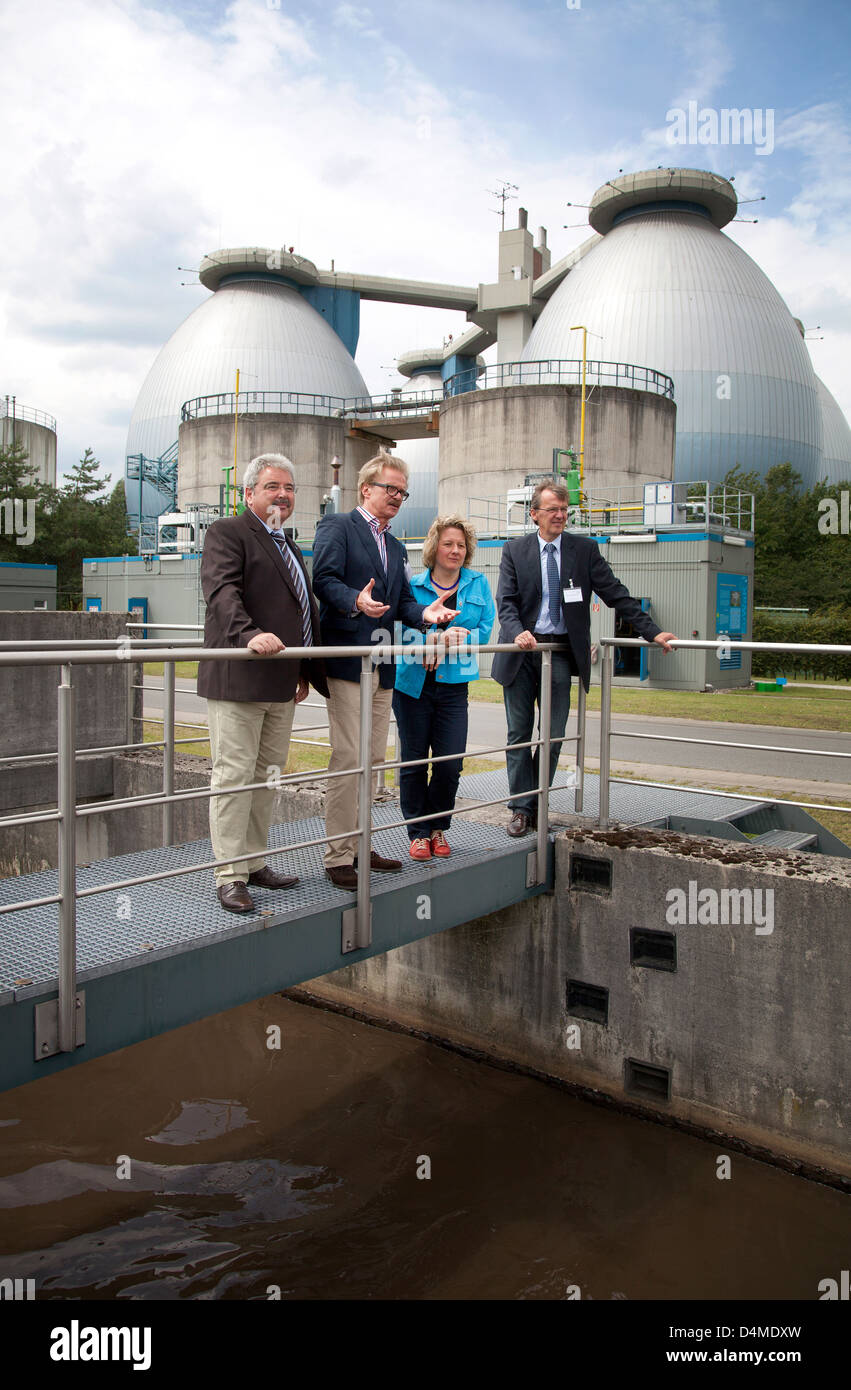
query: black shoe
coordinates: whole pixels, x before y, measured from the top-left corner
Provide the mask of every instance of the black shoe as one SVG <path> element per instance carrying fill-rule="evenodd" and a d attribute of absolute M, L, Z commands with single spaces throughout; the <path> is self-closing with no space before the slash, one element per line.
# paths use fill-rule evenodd
<path fill-rule="evenodd" d="M 534 817 L 528 813 L 521 810 L 515 810 L 511 820 L 507 828 L 508 835 L 515 838 L 519 838 L 536 829 L 536 822 Z"/>
<path fill-rule="evenodd" d="M 296 876 L 286 876 L 278 873 L 265 865 L 261 870 L 252 872 L 249 876 L 248 885 L 274 890 L 288 889 L 297 884 L 299 880 Z"/>
<path fill-rule="evenodd" d="M 247 889 L 246 883 L 241 880 L 220 885 L 217 889 L 217 895 L 221 905 L 227 910 L 239 913 L 247 913 L 255 911 L 255 904 Z"/>
<path fill-rule="evenodd" d="M 342 889 L 357 889 L 358 881 L 357 873 L 353 865 L 339 865 L 325 868 L 326 876 L 338 887 Z"/>

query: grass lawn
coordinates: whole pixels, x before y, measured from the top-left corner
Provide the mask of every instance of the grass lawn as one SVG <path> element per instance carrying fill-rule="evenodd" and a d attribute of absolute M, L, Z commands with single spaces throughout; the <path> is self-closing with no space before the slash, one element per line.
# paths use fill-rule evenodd
<path fill-rule="evenodd" d="M 799 687 L 779 695 L 762 695 L 754 691 L 742 690 L 726 692 L 670 691 L 614 687 L 612 697 L 613 713 L 653 716 L 666 719 L 676 718 L 851 732 L 851 686 L 848 694 L 829 689 L 803 689 Z M 493 679 L 484 679 L 470 684 L 470 700 L 502 704 L 502 689 Z M 600 711 L 600 686 L 592 686 L 587 698 L 587 709 Z"/>
<path fill-rule="evenodd" d="M 175 673 L 177 678 L 197 679 L 198 661 L 185 661 L 175 663 Z M 163 676 L 164 670 L 164 663 L 144 663 L 144 676 L 157 677 Z"/>

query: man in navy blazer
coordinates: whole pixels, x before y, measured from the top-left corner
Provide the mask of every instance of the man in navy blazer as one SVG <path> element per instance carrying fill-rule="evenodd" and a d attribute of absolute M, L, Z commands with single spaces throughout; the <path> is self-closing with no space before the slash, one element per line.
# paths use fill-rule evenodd
<path fill-rule="evenodd" d="M 414 600 L 406 574 L 407 553 L 401 542 L 390 534 L 389 527 L 407 496 L 408 469 L 404 461 L 383 451 L 363 466 L 357 481 L 361 504 L 350 513 L 325 516 L 317 528 L 314 544 L 312 582 L 320 604 L 321 639 L 324 646 L 374 646 L 377 634 L 391 642 L 396 619 L 414 628 L 451 620 L 457 613 L 438 601 L 424 608 Z M 359 766 L 359 699 L 361 659 L 355 656 L 327 660 L 329 733 L 332 752 L 328 771 L 342 771 Z M 325 856 L 326 874 L 339 888 L 356 888 L 358 781 L 354 775 L 330 779 L 326 795 L 326 831 L 330 837 Z M 393 661 L 380 663 L 373 674 L 372 736 L 371 763 L 385 761 L 395 671 Z M 400 860 L 384 859 L 373 850 L 370 867 L 381 872 L 401 869 Z"/>
<path fill-rule="evenodd" d="M 536 702 L 540 718 L 541 659 L 534 652 L 539 640 L 559 644 L 552 657 L 551 739 L 549 785 L 553 782 L 569 711 L 571 675 L 578 675 L 588 692 L 590 677 L 590 600 L 593 592 L 635 628 L 639 635 L 669 651 L 674 634 L 661 631 L 619 581 L 591 538 L 563 534 L 568 512 L 568 492 L 563 484 L 555 480 L 535 488 L 529 507 L 537 532 L 508 541 L 503 548 L 497 596 L 500 643 L 514 642 L 518 652 L 495 654 L 492 677 L 502 685 L 510 745 L 532 740 Z M 538 785 L 539 750 L 509 747 L 506 756 L 512 817 L 507 833 L 518 838 L 537 825 L 535 791 Z"/>

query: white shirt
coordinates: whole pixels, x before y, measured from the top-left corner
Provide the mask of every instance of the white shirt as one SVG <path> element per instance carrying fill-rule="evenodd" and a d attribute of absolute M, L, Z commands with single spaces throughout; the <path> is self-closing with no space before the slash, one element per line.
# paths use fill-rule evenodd
<path fill-rule="evenodd" d="M 534 631 L 545 634 L 562 635 L 567 633 L 561 602 L 561 595 L 559 591 L 559 622 L 554 626 L 551 620 L 549 606 L 548 555 L 544 547 L 548 544 L 538 531 L 537 538 L 539 542 L 542 586 L 542 603 Z M 554 556 L 559 575 L 559 585 L 561 578 L 561 534 L 552 544 L 554 548 Z"/>

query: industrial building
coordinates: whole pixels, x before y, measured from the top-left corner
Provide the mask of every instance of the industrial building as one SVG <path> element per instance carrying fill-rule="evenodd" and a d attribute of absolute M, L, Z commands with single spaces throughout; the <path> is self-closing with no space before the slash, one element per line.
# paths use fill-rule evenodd
<path fill-rule="evenodd" d="M 32 610 L 55 610 L 57 598 L 57 565 L 5 562 L 0 562 L 0 609 L 17 611 Z"/>

